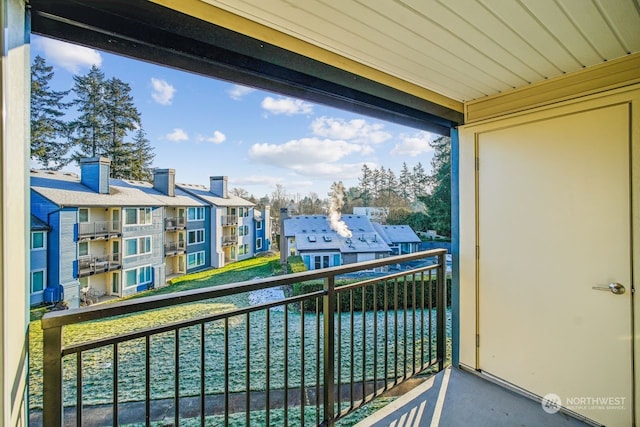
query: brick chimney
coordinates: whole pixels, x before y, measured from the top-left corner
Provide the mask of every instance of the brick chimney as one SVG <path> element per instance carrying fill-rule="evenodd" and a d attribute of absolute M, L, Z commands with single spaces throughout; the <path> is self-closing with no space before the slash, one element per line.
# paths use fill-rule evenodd
<path fill-rule="evenodd" d="M 153 188 L 165 195 L 173 197 L 175 196 L 175 169 L 154 169 L 153 176 Z"/>
<path fill-rule="evenodd" d="M 227 176 L 211 176 L 210 179 L 210 192 L 216 196 L 224 198 L 228 198 Z"/>
<path fill-rule="evenodd" d="M 103 157 L 95 157 L 91 158 L 80 159 L 81 183 L 96 192 L 102 194 L 109 194 L 109 181 L 111 160 Z"/>

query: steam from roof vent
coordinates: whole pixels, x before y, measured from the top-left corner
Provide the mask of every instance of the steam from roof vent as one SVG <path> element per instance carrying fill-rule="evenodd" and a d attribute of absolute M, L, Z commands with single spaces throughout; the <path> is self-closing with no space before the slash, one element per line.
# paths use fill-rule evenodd
<path fill-rule="evenodd" d="M 352 237 L 352 233 L 349 229 L 345 222 L 340 219 L 341 215 L 341 209 L 344 204 L 344 186 L 341 181 L 333 184 L 329 206 L 329 213 L 328 218 L 329 226 L 341 236 L 349 238 Z"/>

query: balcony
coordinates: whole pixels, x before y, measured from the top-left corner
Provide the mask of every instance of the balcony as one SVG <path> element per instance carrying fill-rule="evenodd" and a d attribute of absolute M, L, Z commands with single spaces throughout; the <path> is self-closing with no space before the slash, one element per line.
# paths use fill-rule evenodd
<path fill-rule="evenodd" d="M 167 217 L 169 218 L 165 218 L 165 230 L 167 231 L 178 230 L 182 230 L 186 228 L 186 218 L 184 217 Z"/>
<path fill-rule="evenodd" d="M 180 254 L 184 254 L 186 251 L 186 243 L 183 241 L 180 241 L 176 242 L 170 242 L 165 244 L 165 256 L 174 256 Z"/>
<path fill-rule="evenodd" d="M 78 257 L 78 271 L 79 277 L 84 277 L 92 275 L 104 273 L 109 271 L 116 270 L 121 268 L 121 259 L 120 254 L 113 254 L 101 257 L 97 257 L 90 255 L 82 256 Z"/>
<path fill-rule="evenodd" d="M 224 227 L 234 226 L 238 224 L 238 216 L 236 215 L 227 215 L 221 217 L 221 225 Z"/>
<path fill-rule="evenodd" d="M 237 235 L 232 235 L 234 236 L 223 236 L 221 239 L 221 244 L 223 247 L 226 246 L 230 246 L 237 245 L 238 241 L 238 239 Z"/>
<path fill-rule="evenodd" d="M 343 266 L 119 302 L 86 310 L 48 312 L 42 319 L 44 338 L 44 375 L 42 425 L 50 426 L 91 424 L 99 419 L 104 424 L 169 422 L 177 425 L 188 420 L 203 425 L 229 425 L 231 419 L 253 425 L 287 424 L 330 425 L 418 374 L 443 370 L 446 358 L 447 293 L 445 283 L 445 249 L 424 252 Z M 284 297 L 175 322 L 163 321 L 162 315 L 149 327 L 104 338 L 87 338 L 86 342 L 63 343 L 63 331 L 67 326 L 224 297 L 288 286 L 312 280 L 317 285 L 294 297 Z M 361 272 L 410 261 L 423 261 L 413 268 L 375 277 Z M 105 389 L 98 394 L 82 393 L 98 383 Z M 349 283 L 336 286 L 336 279 L 350 277 Z"/>
<path fill-rule="evenodd" d="M 121 234 L 121 221 L 95 221 L 97 222 L 82 223 L 78 223 L 78 241 L 104 239 L 108 239 L 112 237 L 119 237 Z"/>

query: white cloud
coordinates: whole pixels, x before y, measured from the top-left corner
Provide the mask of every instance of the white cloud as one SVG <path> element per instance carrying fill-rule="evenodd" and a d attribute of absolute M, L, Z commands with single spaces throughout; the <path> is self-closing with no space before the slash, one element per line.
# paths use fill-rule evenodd
<path fill-rule="evenodd" d="M 281 97 L 277 99 L 272 97 L 265 97 L 261 104 L 262 108 L 273 114 L 283 114 L 288 116 L 300 114 L 311 114 L 313 110 L 313 104 L 301 100 L 285 97 Z"/>
<path fill-rule="evenodd" d="M 356 178 L 360 176 L 362 167 L 362 163 L 351 164 L 351 163 L 344 164 L 338 163 L 317 163 L 312 165 L 293 165 L 291 169 L 300 175 L 311 176 L 317 178 L 322 178 L 331 180 L 335 180 L 338 176 L 340 180 Z"/>
<path fill-rule="evenodd" d="M 240 100 L 246 96 L 247 95 L 255 91 L 255 89 L 244 86 L 238 85 L 233 85 L 228 91 L 228 93 L 231 99 L 236 100 Z"/>
<path fill-rule="evenodd" d="M 260 186 L 267 185 L 274 186 L 277 184 L 284 184 L 284 180 L 282 177 L 278 177 L 269 175 L 251 175 L 249 176 L 243 176 L 236 179 L 231 179 L 229 183 L 238 186 L 247 186 L 256 185 Z"/>
<path fill-rule="evenodd" d="M 167 139 L 173 142 L 177 142 L 186 141 L 189 139 L 188 134 L 182 129 L 178 128 L 174 128 L 172 132 L 166 135 Z"/>
<path fill-rule="evenodd" d="M 219 144 L 225 141 L 226 140 L 226 136 L 221 132 L 216 130 L 215 132 L 214 130 L 213 136 L 207 137 L 200 135 L 197 137 L 198 141 L 203 142 L 210 142 L 215 144 Z"/>
<path fill-rule="evenodd" d="M 158 104 L 165 105 L 169 105 L 172 103 L 173 97 L 176 91 L 175 87 L 166 81 L 158 78 L 152 77 L 151 80 L 152 92 L 151 96 Z"/>
<path fill-rule="evenodd" d="M 74 74 L 78 74 L 82 68 L 90 68 L 92 65 L 101 66 L 102 62 L 102 58 L 99 52 L 93 49 L 56 40 L 42 37 L 33 38 L 32 44 L 36 49 L 41 50 L 50 63 L 61 67 Z"/>
<path fill-rule="evenodd" d="M 400 155 L 404 156 L 415 157 L 421 154 L 429 152 L 433 150 L 429 144 L 430 141 L 434 139 L 431 133 L 424 131 L 420 131 L 413 135 L 402 135 L 400 143 L 396 144 L 390 152 L 393 155 Z"/>
<path fill-rule="evenodd" d="M 378 144 L 390 139 L 393 135 L 383 130 L 385 126 L 381 123 L 369 123 L 363 119 L 353 119 L 349 121 L 338 118 L 332 118 L 323 116 L 314 120 L 311 125 L 312 130 L 315 135 L 331 138 L 348 140 L 361 143 L 370 144 Z"/>
<path fill-rule="evenodd" d="M 364 147 L 339 140 L 323 140 L 316 138 L 304 138 L 299 140 L 293 140 L 283 144 L 270 144 L 266 143 L 258 144 L 254 144 L 249 151 L 249 158 L 257 162 L 294 170 L 298 167 L 302 167 L 313 166 L 319 163 L 330 163 L 335 162 L 348 155 L 356 152 L 361 153 L 366 150 Z"/>

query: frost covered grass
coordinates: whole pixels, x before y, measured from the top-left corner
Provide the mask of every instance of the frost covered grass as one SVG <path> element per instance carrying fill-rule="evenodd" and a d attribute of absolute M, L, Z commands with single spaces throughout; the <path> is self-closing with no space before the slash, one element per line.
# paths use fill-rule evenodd
<path fill-rule="evenodd" d="M 322 376 L 322 367 L 315 362 L 317 353 L 322 361 L 322 347 L 316 345 L 316 331 L 320 331 L 320 343 L 322 343 L 322 319 L 311 313 L 302 313 L 297 305 L 286 312 L 273 310 L 269 312 L 270 329 L 266 327 L 266 311 L 228 318 L 229 366 L 224 370 L 224 320 L 206 323 L 202 330 L 199 325 L 181 329 L 179 333 L 171 332 L 154 335 L 150 340 L 151 399 L 173 398 L 174 391 L 176 339 L 179 343 L 179 388 L 181 397 L 198 396 L 203 385 L 206 394 L 222 394 L 226 385 L 231 393 L 244 391 L 246 387 L 246 366 L 249 365 L 249 384 L 252 391 L 264 391 L 268 370 L 271 390 L 283 389 L 286 359 L 289 388 L 299 387 L 304 375 L 304 387 L 313 387 Z M 342 331 L 342 383 L 350 378 L 351 355 L 346 349 L 349 344 L 351 327 L 353 323 L 355 351 L 353 361 L 355 381 L 361 380 L 363 375 L 371 380 L 375 369 L 377 379 L 394 375 L 396 367 L 401 376 L 406 363 L 410 370 L 414 356 L 419 360 L 422 349 L 404 344 L 405 328 L 403 311 L 398 313 L 398 324 L 392 314 L 387 318 L 380 312 L 365 313 L 341 314 L 336 324 Z M 224 312 L 251 305 L 249 294 L 240 294 L 218 299 L 203 301 L 65 327 L 63 342 L 67 345 L 115 336 L 153 326 Z M 231 266 L 223 271 L 216 270 L 200 273 L 192 281 L 185 277 L 168 287 L 146 292 L 144 296 L 247 280 L 271 275 L 277 257 L 251 259 Z M 86 352 L 83 356 L 83 404 L 89 405 L 113 402 L 113 376 L 114 370 L 113 347 L 105 347 Z M 139 339 L 120 344 L 118 348 L 118 402 L 145 400 L 145 340 Z M 39 320 L 33 320 L 30 331 L 30 409 L 42 408 L 42 332 Z M 64 361 L 64 405 L 76 405 L 76 356 L 68 356 Z M 377 324 L 377 346 L 380 353 L 386 341 L 391 355 L 396 351 L 396 336 L 398 358 L 390 357 L 386 367 L 379 361 L 373 364 L 373 323 Z M 300 408 L 291 408 L 289 415 L 291 425 L 300 424 Z M 412 312 L 408 312 L 405 335 L 411 339 L 413 332 Z M 315 408 L 310 407 L 305 409 L 305 423 L 315 423 Z M 231 416 L 231 425 L 245 425 L 244 413 Z M 259 425 L 265 411 L 254 411 L 250 417 Z M 424 342 L 424 351 L 428 359 L 430 350 L 435 353 L 435 343 Z M 284 411 L 274 410 L 270 414 L 272 422 L 284 415 Z M 204 329 L 205 359 L 201 360 L 201 334 Z M 219 417 L 207 417 L 207 425 L 219 425 Z M 435 328 L 435 312 L 424 311 L 425 319 L 432 315 L 432 328 Z M 288 323 L 288 346 L 283 339 L 286 319 Z M 205 379 L 202 385 L 200 375 L 202 363 L 205 367 Z M 270 356 L 267 361 L 266 349 L 268 341 Z M 388 331 L 386 339 L 383 332 L 386 324 Z M 422 333 L 418 325 L 415 332 Z M 304 354 L 304 367 L 300 364 Z M 342 425 L 352 425 L 343 420 Z"/>

